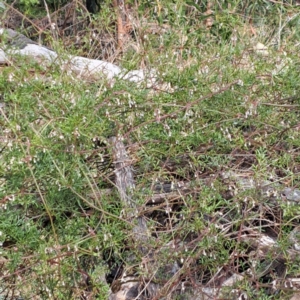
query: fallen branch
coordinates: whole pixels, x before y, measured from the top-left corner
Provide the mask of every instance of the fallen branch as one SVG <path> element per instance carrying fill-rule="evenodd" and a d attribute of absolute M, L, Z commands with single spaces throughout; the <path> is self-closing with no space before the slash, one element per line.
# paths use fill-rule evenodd
<path fill-rule="evenodd" d="M 115 183 L 127 214 L 127 216 L 134 220 L 136 219 L 137 224 L 135 224 L 133 229 L 134 237 L 135 241 L 139 244 L 139 248 L 143 255 L 145 255 L 147 250 L 146 251 L 145 244 L 148 239 L 146 220 L 143 216 L 136 217 L 138 212 L 138 207 L 135 200 L 133 198 L 133 193 L 135 189 L 135 183 L 131 163 L 126 151 L 124 143 L 119 139 L 115 137 L 111 137 L 110 140 L 112 148 L 113 158 L 113 162 L 115 166 Z"/>
<path fill-rule="evenodd" d="M 30 56 L 38 60 L 42 60 L 51 63 L 59 64 L 63 70 L 67 69 L 76 73 L 81 77 L 103 76 L 108 79 L 118 78 L 138 83 L 146 82 L 147 86 L 153 86 L 157 81 L 157 76 L 154 70 L 138 70 L 128 71 L 117 66 L 111 63 L 100 60 L 91 59 L 83 57 L 67 55 L 67 58 L 60 58 L 56 52 L 51 49 L 39 45 L 23 35 L 18 33 L 13 30 L 9 29 L 0 28 L 0 40 L 4 40 L 6 45 L 7 44 L 11 45 L 0 49 L 0 63 L 7 64 L 11 61 L 10 57 L 15 55 Z"/>
<path fill-rule="evenodd" d="M 110 143 L 112 148 L 113 162 L 115 166 L 115 184 L 117 188 L 127 216 L 135 223 L 133 226 L 133 238 L 138 247 L 141 256 L 144 257 L 150 252 L 148 244 L 148 231 L 145 216 L 137 216 L 138 210 L 138 206 L 133 195 L 135 188 L 135 181 L 133 175 L 133 171 L 130 160 L 127 154 L 125 146 L 120 138 L 110 137 Z M 135 295 L 142 293 L 139 282 L 133 283 L 131 279 L 127 282 L 120 283 L 122 284 L 122 292 L 109 295 L 111 300 L 119 300 L 122 298 L 120 294 L 126 295 L 126 299 L 131 292 Z M 152 282 L 148 284 L 152 286 Z"/>

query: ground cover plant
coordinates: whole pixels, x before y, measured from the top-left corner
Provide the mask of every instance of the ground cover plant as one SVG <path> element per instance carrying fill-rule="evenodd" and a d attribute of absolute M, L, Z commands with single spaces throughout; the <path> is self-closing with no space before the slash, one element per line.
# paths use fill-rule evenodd
<path fill-rule="evenodd" d="M 103 3 L 99 12 L 91 17 L 83 8 L 76 10 L 76 19 L 87 25 L 69 24 L 68 30 L 53 32 L 48 26 L 38 36 L 32 23 L 19 29 L 33 39 L 40 37 L 45 45 L 52 47 L 63 56 L 70 53 L 98 59 L 105 59 L 129 70 L 138 69 L 155 70 L 159 80 L 153 85 L 129 82 L 120 78 L 108 81 L 105 77 L 82 78 L 54 64 L 44 64 L 23 56 L 14 56 L 9 64 L 0 66 L 0 210 L 0 289 L 2 299 L 120 299 L 127 283 L 134 283 L 125 299 L 297 299 L 299 287 L 299 142 L 299 6 L 291 1 L 221 1 L 197 2 L 167 1 L 129 1 L 127 34 L 121 44 L 118 39 L 117 13 L 108 1 Z M 124 190 L 134 201 L 134 208 L 123 201 L 116 179 L 118 164 L 112 144 L 114 138 L 123 142 L 127 156 L 126 166 L 131 168 L 134 177 L 132 187 Z M 140 239 L 136 228 L 141 224 L 147 228 L 146 238 Z M 0 23 L 10 26 L 7 10 Z M 77 37 L 81 38 L 77 44 L 72 42 Z"/>

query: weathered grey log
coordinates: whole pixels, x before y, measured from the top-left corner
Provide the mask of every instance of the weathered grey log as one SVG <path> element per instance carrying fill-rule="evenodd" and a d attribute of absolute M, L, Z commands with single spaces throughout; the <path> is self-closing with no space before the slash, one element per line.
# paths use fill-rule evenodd
<path fill-rule="evenodd" d="M 43 46 L 38 45 L 37 43 L 29 39 L 25 36 L 10 29 L 0 28 L 0 40 L 7 40 L 8 48 L 6 44 L 1 50 L 3 51 L 2 57 L 7 57 L 10 55 L 19 55 L 30 56 L 36 59 L 42 59 L 47 62 L 59 64 L 63 69 L 65 69 L 73 71 L 80 76 L 84 78 L 86 77 L 104 75 L 107 79 L 120 78 L 139 84 L 145 82 L 150 87 L 156 83 L 158 79 L 155 71 L 151 70 L 136 70 L 128 71 L 117 66 L 109 62 L 77 56 L 68 55 L 68 59 L 60 59 L 55 51 Z"/>
<path fill-rule="evenodd" d="M 11 29 L 6 29 L 2 31 L 2 36 L 4 36 L 4 40 L 6 44 L 10 45 L 19 49 L 23 49 L 24 48 L 28 45 L 30 44 L 34 44 L 37 45 L 37 43 L 28 38 L 22 34 L 19 33 Z"/>
<path fill-rule="evenodd" d="M 125 146 L 121 139 L 114 137 L 110 138 L 110 142 L 112 149 L 113 162 L 115 166 L 115 184 L 125 209 L 125 214 L 134 222 L 133 231 L 133 236 L 142 257 L 147 257 L 146 261 L 148 262 L 146 269 L 151 269 L 150 275 L 154 279 L 159 270 L 167 270 L 171 269 L 174 274 L 180 269 L 176 262 L 162 266 L 156 264 L 155 253 L 149 246 L 150 237 L 149 236 L 145 217 L 141 216 L 138 216 L 138 205 L 134 198 L 135 186 L 135 182 L 133 174 L 132 162 L 127 154 Z M 121 290 L 116 293 L 111 295 L 110 299 L 119 300 L 124 296 L 127 299 L 143 299 L 144 289 L 146 289 L 148 294 L 153 297 L 157 295 L 161 286 L 151 281 L 147 283 L 146 287 L 137 279 L 135 286 L 130 283 L 123 283 Z M 138 293 L 137 297 L 130 298 L 129 295 L 133 292 Z M 170 188 L 167 184 L 166 189 Z M 168 248 L 172 248 L 169 244 Z"/>
<path fill-rule="evenodd" d="M 124 143 L 119 139 L 115 137 L 111 137 L 110 140 L 112 148 L 113 160 L 115 167 L 115 183 L 124 206 L 127 216 L 131 218 L 133 221 L 136 220 L 138 224 L 135 224 L 133 229 L 134 235 L 136 242 L 144 244 L 148 238 L 148 232 L 146 222 L 144 217 L 137 216 L 138 210 L 137 204 L 133 198 L 133 193 L 135 189 L 135 183 L 133 175 L 133 171 L 130 158 L 128 157 Z M 140 249 L 145 256 L 147 250 L 141 245 Z"/>
<path fill-rule="evenodd" d="M 125 215 L 131 219 L 135 223 L 133 226 L 133 237 L 138 246 L 141 255 L 144 256 L 150 251 L 147 246 L 148 237 L 148 233 L 146 221 L 143 216 L 137 216 L 138 209 L 137 204 L 134 198 L 135 182 L 133 174 L 132 162 L 131 161 L 127 154 L 125 146 L 121 139 L 115 137 L 111 137 L 110 142 L 112 149 L 113 162 L 115 166 L 115 184 L 119 194 L 125 210 Z M 122 284 L 122 290 L 110 295 L 110 300 L 130 299 L 135 299 L 140 292 L 141 285 L 137 281 L 133 284 L 129 282 L 129 285 L 125 283 Z M 132 290 L 135 296 L 131 298 Z"/>
<path fill-rule="evenodd" d="M 127 155 L 124 143 L 119 139 L 115 137 L 111 137 L 110 140 L 112 148 L 113 160 L 115 167 L 115 183 L 119 193 L 121 199 L 127 207 L 135 208 L 136 206 L 132 198 L 132 194 L 135 188 L 135 182 L 133 176 L 133 172 L 131 164 L 131 161 Z"/>

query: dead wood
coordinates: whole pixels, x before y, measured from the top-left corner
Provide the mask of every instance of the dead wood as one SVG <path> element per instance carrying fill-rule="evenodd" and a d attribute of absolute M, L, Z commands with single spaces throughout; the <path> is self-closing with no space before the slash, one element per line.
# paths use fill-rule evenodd
<path fill-rule="evenodd" d="M 145 256 L 146 253 L 145 243 L 147 240 L 148 232 L 145 218 L 142 216 L 137 217 L 138 207 L 133 195 L 135 188 L 135 183 L 133 175 L 133 170 L 130 158 L 128 157 L 124 143 L 119 139 L 115 137 L 110 138 L 112 149 L 113 162 L 115 166 L 115 183 L 125 210 L 125 213 L 132 221 L 137 223 L 133 228 L 134 238 L 138 244 L 142 243 L 143 246 L 140 247 L 140 249 Z"/>

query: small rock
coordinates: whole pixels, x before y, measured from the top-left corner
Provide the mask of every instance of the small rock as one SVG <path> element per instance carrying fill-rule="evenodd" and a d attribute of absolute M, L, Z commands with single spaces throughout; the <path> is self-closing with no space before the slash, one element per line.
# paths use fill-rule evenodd
<path fill-rule="evenodd" d="M 0 64 L 7 64 L 8 61 L 4 51 L 1 49 L 0 50 Z"/>
<path fill-rule="evenodd" d="M 300 202 L 300 190 L 298 189 L 289 188 L 285 188 L 282 192 L 281 194 L 283 198 L 287 201 L 294 202 Z"/>
<path fill-rule="evenodd" d="M 268 56 L 269 54 L 268 48 L 263 44 L 259 42 L 253 47 L 253 48 L 256 53 L 261 55 L 264 56 Z"/>

